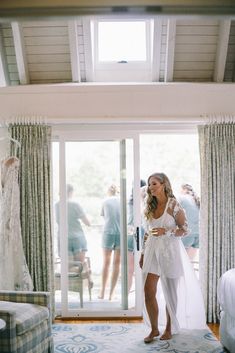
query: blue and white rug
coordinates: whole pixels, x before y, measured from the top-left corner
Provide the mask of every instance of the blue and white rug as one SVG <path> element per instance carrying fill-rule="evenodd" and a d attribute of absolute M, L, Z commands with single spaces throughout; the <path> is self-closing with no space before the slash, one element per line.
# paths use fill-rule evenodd
<path fill-rule="evenodd" d="M 96 353 L 100 352 L 109 353 L 139 353 L 150 352 L 193 353 L 220 353 L 225 352 L 220 343 L 211 332 L 210 330 L 183 330 L 179 335 L 174 335 L 172 339 L 167 341 L 160 341 L 157 337 L 151 344 L 144 344 L 143 339 L 149 332 L 148 328 L 143 324 L 118 324 L 114 323 L 108 324 L 85 324 L 57 324 L 53 325 L 53 332 L 55 349 L 55 353 Z"/>

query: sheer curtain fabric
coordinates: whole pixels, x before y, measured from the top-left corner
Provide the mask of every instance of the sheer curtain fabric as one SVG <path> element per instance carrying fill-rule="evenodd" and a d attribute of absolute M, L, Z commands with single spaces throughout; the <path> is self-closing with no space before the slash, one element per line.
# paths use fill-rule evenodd
<path fill-rule="evenodd" d="M 201 208 L 200 231 L 200 279 L 203 287 L 203 291 L 207 309 L 207 322 L 218 322 L 220 310 L 217 295 L 217 288 L 219 279 L 223 273 L 235 266 L 235 123 L 233 121 L 228 123 L 213 123 L 198 127 L 201 165 Z"/>
<path fill-rule="evenodd" d="M 53 283 L 53 257 L 52 244 L 50 186 L 50 177 L 51 127 L 43 124 L 34 124 L 30 125 L 14 124 L 9 127 L 11 137 L 19 141 L 21 146 L 18 152 L 20 163 L 19 183 L 20 185 L 20 198 L 22 237 L 27 262 L 34 286 L 34 290 L 39 291 L 48 291 L 53 292 L 54 288 Z"/>

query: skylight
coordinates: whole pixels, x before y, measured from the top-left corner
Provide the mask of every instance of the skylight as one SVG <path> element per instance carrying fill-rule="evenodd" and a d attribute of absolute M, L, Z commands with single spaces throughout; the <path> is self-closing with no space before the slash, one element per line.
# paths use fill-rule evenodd
<path fill-rule="evenodd" d="M 146 30 L 146 21 L 111 21 L 113 22 L 105 21 L 98 21 L 98 62 L 116 62 L 120 63 L 133 62 L 142 62 L 147 60 Z"/>
<path fill-rule="evenodd" d="M 154 24 L 153 19 L 122 19 L 114 18 L 110 19 L 104 18 L 92 18 L 87 26 L 87 38 L 91 37 L 91 54 L 92 62 L 87 67 L 87 71 L 91 81 L 104 82 L 134 82 L 152 81 L 153 36 Z M 89 51 L 89 46 L 87 46 Z"/>

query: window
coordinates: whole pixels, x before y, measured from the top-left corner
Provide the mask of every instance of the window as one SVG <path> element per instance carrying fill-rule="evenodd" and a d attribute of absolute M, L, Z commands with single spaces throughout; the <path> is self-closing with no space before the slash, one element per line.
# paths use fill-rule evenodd
<path fill-rule="evenodd" d="M 92 22 L 92 35 L 93 41 L 92 46 L 94 62 L 93 65 L 95 81 L 122 81 L 126 82 L 131 81 L 151 81 L 152 49 L 153 25 L 153 21 L 144 19 L 134 20 L 97 19 Z"/>
<path fill-rule="evenodd" d="M 121 63 L 138 62 L 138 61 L 142 62 L 147 60 L 146 33 L 146 21 L 135 21 L 121 22 L 117 21 L 113 22 L 104 21 L 100 21 L 98 24 L 98 39 L 97 43 L 98 49 L 98 62 L 114 62 Z"/>

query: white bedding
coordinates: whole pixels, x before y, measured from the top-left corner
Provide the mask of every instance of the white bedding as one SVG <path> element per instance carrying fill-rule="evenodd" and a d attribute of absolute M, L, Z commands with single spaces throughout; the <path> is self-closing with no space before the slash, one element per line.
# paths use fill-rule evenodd
<path fill-rule="evenodd" d="M 235 353 L 235 269 L 231 269 L 222 275 L 219 281 L 217 295 L 218 293 L 218 299 L 221 307 L 220 330 L 220 340 L 224 347 L 228 349 L 231 353 Z"/>

